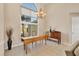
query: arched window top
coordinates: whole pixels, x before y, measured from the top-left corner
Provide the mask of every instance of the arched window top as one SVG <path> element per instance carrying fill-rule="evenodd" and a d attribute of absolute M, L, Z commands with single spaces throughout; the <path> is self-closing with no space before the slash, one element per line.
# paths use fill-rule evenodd
<path fill-rule="evenodd" d="M 22 7 L 30 9 L 34 11 L 37 11 L 37 8 L 35 4 L 33 3 L 22 3 Z"/>

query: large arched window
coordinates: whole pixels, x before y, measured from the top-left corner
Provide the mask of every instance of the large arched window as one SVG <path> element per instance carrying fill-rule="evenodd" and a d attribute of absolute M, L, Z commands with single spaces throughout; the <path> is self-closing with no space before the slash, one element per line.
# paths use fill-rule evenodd
<path fill-rule="evenodd" d="M 21 27 L 22 31 L 21 29 L 21 35 L 24 37 L 37 36 L 38 28 L 38 24 L 37 15 L 35 14 L 37 10 L 36 5 L 33 3 L 24 3 L 22 4 L 21 5 L 21 25 L 22 23 Z"/>

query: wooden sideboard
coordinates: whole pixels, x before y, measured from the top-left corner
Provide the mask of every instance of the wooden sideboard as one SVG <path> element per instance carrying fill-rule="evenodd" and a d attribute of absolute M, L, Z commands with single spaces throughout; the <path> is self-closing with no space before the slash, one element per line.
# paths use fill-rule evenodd
<path fill-rule="evenodd" d="M 53 38 L 58 41 L 58 44 L 60 44 L 61 43 L 61 32 L 60 31 L 52 31 L 50 32 L 50 38 Z M 53 40 L 53 39 L 52 39 Z"/>

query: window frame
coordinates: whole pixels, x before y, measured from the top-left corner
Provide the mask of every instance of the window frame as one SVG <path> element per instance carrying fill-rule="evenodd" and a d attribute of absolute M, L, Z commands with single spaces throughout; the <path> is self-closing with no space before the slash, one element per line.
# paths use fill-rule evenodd
<path fill-rule="evenodd" d="M 39 21 L 38 21 L 38 17 L 36 18 L 37 19 L 37 23 L 31 23 L 31 22 L 23 22 L 21 18 L 21 27 L 23 23 L 25 24 L 28 25 L 29 23 L 30 25 L 36 25 L 37 26 L 37 29 L 36 30 L 37 30 L 37 35 L 35 35 L 35 36 L 38 36 L 39 35 Z M 33 11 L 34 12 L 37 12 L 31 9 L 23 7 L 22 5 L 20 6 L 21 7 L 21 9 L 24 8 Z M 32 36 L 32 32 L 31 32 L 31 35 L 26 37 L 34 37 L 34 36 Z M 22 10 L 21 10 L 21 16 L 22 16 Z M 27 15 L 28 17 L 29 15 Z M 31 16 L 33 18 L 32 15 Z M 36 6 L 36 3 L 35 6 Z M 32 14 L 32 13 L 31 13 Z M 32 31 L 32 30 L 31 31 Z"/>

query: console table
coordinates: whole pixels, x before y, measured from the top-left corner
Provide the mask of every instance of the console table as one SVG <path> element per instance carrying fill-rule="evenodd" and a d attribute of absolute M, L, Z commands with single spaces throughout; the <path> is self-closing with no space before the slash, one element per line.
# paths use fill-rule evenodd
<path fill-rule="evenodd" d="M 61 32 L 60 31 L 52 31 L 50 32 L 50 38 L 53 38 L 58 41 L 58 44 L 60 44 L 61 43 Z M 53 39 L 52 39 L 53 40 Z"/>

